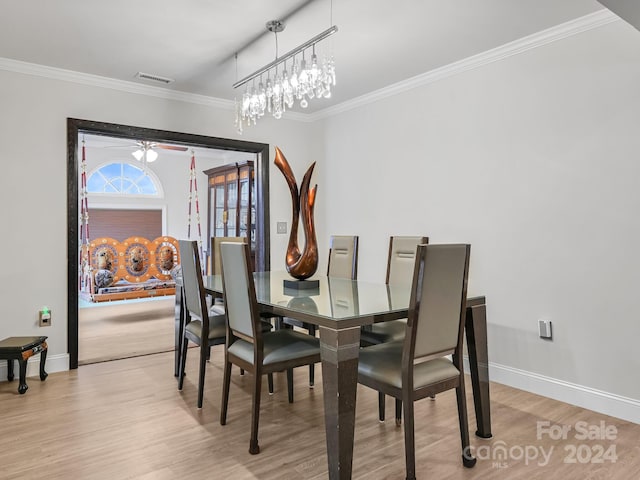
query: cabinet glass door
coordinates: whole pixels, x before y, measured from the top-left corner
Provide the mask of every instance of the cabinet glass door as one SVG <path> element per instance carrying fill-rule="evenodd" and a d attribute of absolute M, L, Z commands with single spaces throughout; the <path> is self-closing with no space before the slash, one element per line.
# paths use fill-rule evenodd
<path fill-rule="evenodd" d="M 254 259 L 256 243 L 256 229 L 255 225 L 256 217 L 255 180 L 254 162 L 249 161 L 240 163 L 224 165 L 203 171 L 208 176 L 209 194 L 209 237 L 231 237 L 240 236 L 248 239 L 252 252 L 252 260 Z M 209 249 L 212 249 L 209 241 Z"/>
<path fill-rule="evenodd" d="M 244 237 L 248 237 L 248 227 L 247 223 L 249 219 L 249 204 L 250 190 L 249 179 L 246 171 L 241 174 L 240 184 L 239 219 L 239 236 Z"/>
<path fill-rule="evenodd" d="M 212 223 L 210 224 L 214 225 L 214 236 L 219 237 L 226 236 L 225 233 L 224 208 L 225 204 L 224 200 L 225 200 L 224 184 L 214 185 L 214 197 L 215 205 L 213 211 L 213 218 L 211 219 Z"/>
<path fill-rule="evenodd" d="M 237 180 L 235 179 L 227 184 L 227 212 L 226 231 L 225 236 L 238 236 L 237 231 L 237 217 L 238 211 L 237 207 L 238 197 L 238 193 Z"/>

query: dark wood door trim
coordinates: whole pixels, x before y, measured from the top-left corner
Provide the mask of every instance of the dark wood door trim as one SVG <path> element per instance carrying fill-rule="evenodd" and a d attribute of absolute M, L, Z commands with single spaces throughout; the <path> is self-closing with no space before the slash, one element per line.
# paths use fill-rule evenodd
<path fill-rule="evenodd" d="M 79 193 L 78 188 L 79 180 L 78 135 L 83 133 L 131 139 L 170 143 L 198 147 L 247 152 L 256 154 L 256 270 L 269 270 L 270 264 L 269 253 L 270 249 L 269 212 L 269 144 L 191 134 L 85 120 L 67 118 L 67 199 L 68 265 L 67 270 L 68 280 L 68 348 L 70 369 L 76 369 L 78 365 L 78 290 L 79 234 L 78 230 L 79 214 Z"/>

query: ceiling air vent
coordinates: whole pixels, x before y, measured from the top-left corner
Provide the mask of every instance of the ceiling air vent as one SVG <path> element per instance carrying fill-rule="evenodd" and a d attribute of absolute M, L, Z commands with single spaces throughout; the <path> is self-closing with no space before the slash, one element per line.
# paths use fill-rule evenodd
<path fill-rule="evenodd" d="M 168 84 L 174 82 L 174 80 L 169 78 L 163 77 L 156 75 L 141 72 L 137 72 L 135 76 L 137 78 L 145 80 L 148 80 L 165 84 Z"/>

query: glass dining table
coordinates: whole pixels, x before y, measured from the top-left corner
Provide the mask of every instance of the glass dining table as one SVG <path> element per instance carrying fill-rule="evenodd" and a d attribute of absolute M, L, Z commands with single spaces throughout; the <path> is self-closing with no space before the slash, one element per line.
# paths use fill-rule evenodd
<path fill-rule="evenodd" d="M 377 283 L 316 275 L 311 278 L 320 281 L 317 289 L 289 289 L 284 287 L 283 281 L 291 278 L 286 271 L 256 272 L 254 277 L 257 300 L 263 310 L 276 316 L 289 317 L 319 326 L 321 353 L 323 394 L 329 479 L 342 480 L 351 478 L 353 451 L 358 364 L 360 345 L 360 327 L 375 323 L 408 317 L 410 288 Z M 467 298 L 465 330 L 477 426 L 476 435 L 485 438 L 491 437 L 486 315 L 485 296 Z M 180 288 L 176 288 L 176 353 L 181 342 L 181 331 L 184 320 Z M 221 275 L 204 277 L 204 286 L 207 293 L 218 296 L 223 292 Z M 176 358 L 176 376 L 179 362 Z"/>

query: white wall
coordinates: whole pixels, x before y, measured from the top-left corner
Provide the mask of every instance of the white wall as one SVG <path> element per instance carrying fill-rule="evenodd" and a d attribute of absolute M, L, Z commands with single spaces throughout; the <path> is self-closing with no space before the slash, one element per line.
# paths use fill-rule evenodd
<path fill-rule="evenodd" d="M 360 235 L 359 278 L 384 279 L 389 235 L 428 235 L 431 242 L 463 242 L 471 244 L 470 293 L 485 294 L 488 302 L 489 352 L 495 372 L 517 372 L 554 379 L 568 386 L 575 384 L 635 403 L 636 421 L 640 418 L 640 383 L 636 378 L 640 363 L 636 350 L 640 332 L 637 304 L 640 266 L 640 192 L 637 186 L 640 175 L 640 32 L 622 22 L 616 22 L 323 120 L 325 157 L 321 162 L 318 182 L 322 187 L 322 237 L 332 233 Z M 542 317 L 553 321 L 554 341 L 538 339 L 537 320 Z"/>
<path fill-rule="evenodd" d="M 4 170 L 0 180 L 1 226 L 0 251 L 4 252 L 0 278 L 0 291 L 3 313 L 0 317 L 0 337 L 32 335 L 47 335 L 49 344 L 48 369 L 52 371 L 68 368 L 67 339 L 67 166 L 66 123 L 68 117 L 228 138 L 238 138 L 280 146 L 287 154 L 292 165 L 309 163 L 311 124 L 293 121 L 265 119 L 258 128 L 247 128 L 241 138 L 233 127 L 233 112 L 196 104 L 165 99 L 37 76 L 0 70 L 0 156 Z M 272 166 L 271 173 L 271 214 L 274 222 L 281 218 L 289 221 L 290 203 L 287 187 L 281 174 Z M 52 310 L 52 327 L 38 327 L 38 310 L 45 305 Z M 283 252 L 286 239 L 274 233 L 272 243 L 274 255 Z M 0 367 L 0 378 L 6 378 L 6 364 Z M 176 180 L 183 188 L 183 178 Z M 199 200 L 206 202 L 206 195 Z"/>

